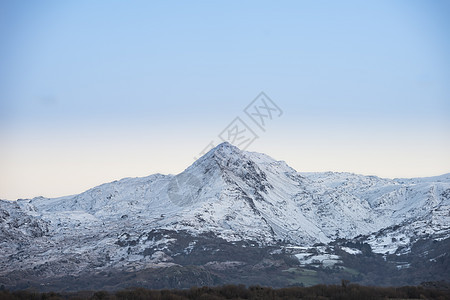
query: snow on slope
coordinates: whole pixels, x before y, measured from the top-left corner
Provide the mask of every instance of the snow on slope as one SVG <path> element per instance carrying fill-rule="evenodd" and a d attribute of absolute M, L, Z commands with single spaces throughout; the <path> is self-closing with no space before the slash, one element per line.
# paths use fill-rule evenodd
<path fill-rule="evenodd" d="M 183 230 L 195 234 L 212 231 L 228 241 L 251 240 L 264 244 L 272 244 L 282 240 L 296 245 L 309 246 L 319 242 L 327 243 L 338 238 L 352 238 L 365 234 L 373 248 L 380 253 L 395 251 L 417 237 L 434 234 L 442 238 L 450 236 L 450 174 L 425 179 L 389 179 L 345 173 L 298 173 L 284 162 L 275 160 L 264 154 L 243 151 L 225 142 L 210 151 L 177 176 L 157 174 L 142 178 L 127 178 L 98 186 L 78 195 L 50 199 L 39 197 L 29 200 L 19 200 L 13 203 L 0 200 L 1 250 L 8 249 L 0 254 L 0 267 L 11 265 L 11 256 L 17 252 L 24 253 L 18 260 L 17 265 L 24 268 L 48 264 L 43 272 L 52 272 L 51 261 L 63 256 L 69 261 L 66 268 L 74 268 L 70 262 L 74 261 L 87 267 L 95 267 L 94 261 L 126 266 L 134 262 L 144 265 L 162 263 L 157 258 L 141 255 L 149 246 L 163 242 L 147 238 L 144 234 L 154 229 Z M 19 242 L 13 252 L 7 237 L 17 235 L 18 231 L 22 232 L 18 239 L 32 241 L 34 246 L 29 249 Z M 29 222 L 16 227 L 14 222 L 29 218 Z M 119 246 L 129 243 L 129 249 Z M 11 221 L 11 216 L 17 216 L 15 221 Z"/>

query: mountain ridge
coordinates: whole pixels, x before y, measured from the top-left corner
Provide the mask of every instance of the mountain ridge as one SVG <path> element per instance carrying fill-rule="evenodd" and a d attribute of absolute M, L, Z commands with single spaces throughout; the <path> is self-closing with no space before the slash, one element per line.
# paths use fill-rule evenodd
<path fill-rule="evenodd" d="M 430 178 L 390 179 L 346 173 L 325 172 L 321 173 L 299 173 L 284 162 L 256 152 L 246 152 L 228 143 L 223 143 L 208 152 L 178 175 L 154 174 L 146 177 L 126 178 L 97 186 L 79 194 L 55 198 L 38 197 L 13 201 L 0 201 L 0 268 L 0 277 L 19 270 L 33 273 L 40 269 L 47 279 L 66 274 L 78 275 L 82 272 L 94 273 L 100 270 L 142 270 L 148 268 L 171 268 L 181 256 L 200 250 L 196 248 L 198 240 L 214 245 L 213 240 L 232 247 L 250 245 L 271 249 L 282 245 L 302 249 L 310 248 L 317 244 L 329 244 L 342 239 L 370 245 L 373 252 L 384 256 L 410 253 L 417 241 L 427 238 L 443 241 L 450 237 L 450 173 Z M 323 248 L 316 248 L 320 259 L 339 263 L 336 255 Z M 310 264 L 315 260 L 309 252 L 296 254 L 301 264 Z M 191 242 L 184 245 L 183 240 Z"/>

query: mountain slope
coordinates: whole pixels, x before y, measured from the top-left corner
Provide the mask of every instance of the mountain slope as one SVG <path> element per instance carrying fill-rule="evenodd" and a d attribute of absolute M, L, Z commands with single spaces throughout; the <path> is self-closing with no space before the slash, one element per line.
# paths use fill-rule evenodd
<path fill-rule="evenodd" d="M 408 253 L 415 241 L 427 236 L 445 241 L 450 234 L 450 174 L 430 178 L 398 179 L 392 180 L 346 173 L 298 173 L 284 162 L 275 160 L 263 154 L 242 151 L 226 142 L 210 151 L 177 176 L 157 174 L 142 178 L 128 178 L 98 186 L 78 195 L 50 199 L 41 197 L 12 202 L 0 201 L 0 276 L 12 276 L 16 272 L 30 272 L 48 278 L 70 274 L 74 275 L 105 270 L 141 270 L 147 268 L 165 268 L 178 265 L 179 256 L 194 253 L 201 236 L 205 242 L 213 239 L 231 247 L 243 242 L 262 247 L 272 247 L 276 245 L 290 245 L 310 247 L 317 243 L 330 243 L 338 239 L 353 239 L 370 244 L 375 253 Z"/>

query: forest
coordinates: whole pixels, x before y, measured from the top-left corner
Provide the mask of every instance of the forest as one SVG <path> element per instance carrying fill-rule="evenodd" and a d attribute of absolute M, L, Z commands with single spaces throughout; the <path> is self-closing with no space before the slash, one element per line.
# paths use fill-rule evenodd
<path fill-rule="evenodd" d="M 445 283 L 430 283 L 426 286 L 384 287 L 364 286 L 351 283 L 343 279 L 341 285 L 317 285 L 309 287 L 293 287 L 274 289 L 269 287 L 237 285 L 228 285 L 216 287 L 193 287 L 189 289 L 169 290 L 152 290 L 140 288 L 122 290 L 113 292 L 103 291 L 82 291 L 70 293 L 53 293 L 55 292 L 42 293 L 24 290 L 20 291 L 9 291 L 4 289 L 0 290 L 0 299 L 13 300 L 30 299 L 39 300 L 50 299 L 54 300 L 61 299 L 112 299 L 110 300 L 129 299 L 180 300 L 201 299 L 210 299 L 214 300 L 225 299 L 334 299 L 369 299 L 450 299 L 450 292 L 449 285 Z"/>

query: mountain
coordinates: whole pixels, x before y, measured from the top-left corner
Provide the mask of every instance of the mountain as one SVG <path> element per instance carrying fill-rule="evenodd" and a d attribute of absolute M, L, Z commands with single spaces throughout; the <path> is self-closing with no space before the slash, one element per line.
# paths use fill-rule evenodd
<path fill-rule="evenodd" d="M 449 278 L 450 196 L 450 174 L 429 178 L 389 179 L 345 173 L 299 173 L 282 161 L 277 161 L 264 154 L 243 151 L 228 143 L 223 143 L 210 151 L 181 173 L 175 176 L 157 174 L 142 178 L 127 178 L 98 186 L 78 195 L 50 199 L 42 197 L 0 202 L 0 283 L 11 288 L 37 287 L 43 289 L 117 288 L 135 285 L 160 288 L 227 283 L 269 284 L 275 286 L 332 282 L 348 277 L 353 281 L 374 284 L 416 284 L 423 280 L 437 280 Z M 441 272 L 434 275 L 420 275 L 425 269 Z M 386 269 L 394 272 L 386 277 Z M 270 273 L 272 280 L 264 277 Z"/>

